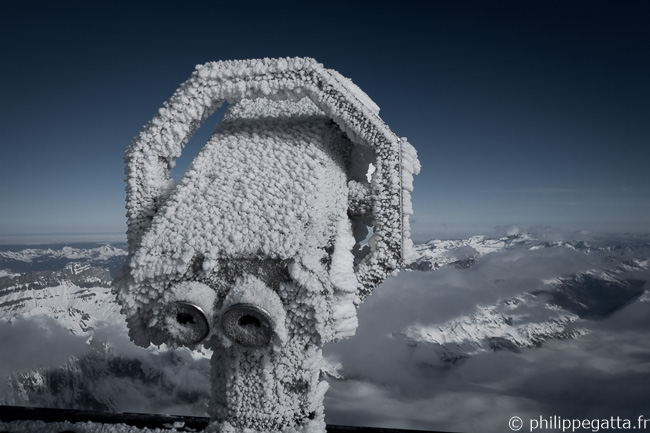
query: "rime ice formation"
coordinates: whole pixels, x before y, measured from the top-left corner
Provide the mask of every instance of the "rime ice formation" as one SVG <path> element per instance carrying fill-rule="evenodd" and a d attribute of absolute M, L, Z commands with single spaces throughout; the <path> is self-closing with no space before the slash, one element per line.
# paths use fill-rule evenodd
<path fill-rule="evenodd" d="M 357 326 L 356 307 L 374 288 L 397 269 L 412 253 L 409 229 L 413 175 L 420 169 L 415 150 L 404 138 L 400 139 L 378 118 L 379 107 L 350 80 L 310 59 L 293 58 L 217 62 L 200 65 L 127 148 L 126 160 L 129 257 L 116 286 L 133 341 L 138 345 L 161 344 L 193 346 L 203 344 L 213 349 L 212 368 L 211 430 L 226 432 L 324 432 L 323 397 L 328 384 L 319 378 L 322 344 L 352 336 Z M 190 136 L 224 102 L 231 104 L 222 122 L 178 183 L 171 180 L 170 171 Z"/>

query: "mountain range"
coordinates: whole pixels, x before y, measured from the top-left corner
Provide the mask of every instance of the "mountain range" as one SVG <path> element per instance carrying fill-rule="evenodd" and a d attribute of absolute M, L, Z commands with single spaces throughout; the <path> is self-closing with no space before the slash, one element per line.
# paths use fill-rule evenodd
<path fill-rule="evenodd" d="M 87 245 L 16 249 L 0 251 L 0 331 L 4 335 L 21 335 L 3 362 L 7 367 L 0 382 L 0 404 L 194 415 L 205 415 L 209 393 L 209 351 L 193 352 L 184 349 L 138 348 L 128 341 L 124 319 L 111 291 L 111 282 L 127 255 L 122 245 Z M 638 235 L 612 238 L 581 234 L 569 239 L 523 232 L 502 236 L 478 236 L 457 240 L 433 240 L 416 246 L 417 258 L 402 271 L 404 278 L 451 287 L 443 299 L 453 299 L 471 280 L 473 301 L 467 307 L 431 318 L 424 313 L 401 318 L 387 328 L 388 336 L 399 350 L 426 352 L 426 357 L 417 361 L 432 368 L 452 371 L 467 360 L 482 353 L 534 351 L 551 341 L 578 340 L 593 332 L 593 325 L 634 304 L 648 302 L 648 272 L 650 265 L 650 237 Z M 363 376 L 363 371 L 338 360 L 336 345 L 332 345 L 322 370 L 333 385 Z M 379 304 L 387 302 L 376 294 L 366 302 Z M 364 304 L 360 309 L 360 326 L 374 319 L 364 318 Z M 22 352 L 33 353 L 29 361 L 20 362 Z M 52 346 L 39 342 L 46 333 Z M 361 330 L 359 338 L 372 331 Z M 522 269 L 522 274 L 513 273 L 513 269 Z M 362 347 L 365 341 L 352 342 Z"/>
<path fill-rule="evenodd" d="M 37 354 L 43 361 L 29 368 L 6 372 L 0 386 L 0 404 L 136 412 L 192 414 L 205 415 L 210 390 L 204 378 L 209 374 L 209 354 L 180 349 L 153 348 L 145 349 L 134 346 L 128 339 L 124 318 L 111 290 L 112 280 L 127 254 L 124 249 L 109 245 L 88 248 L 28 249 L 0 252 L 0 324 L 5 334 L 32 330 L 26 323 L 35 324 L 36 330 L 58 342 L 39 351 L 39 339 L 26 339 L 16 344 L 15 350 Z M 67 335 L 76 337 L 81 343 L 74 352 L 57 363 L 49 362 L 60 345 L 69 343 Z M 3 364 L 14 364 L 11 359 Z"/>
<path fill-rule="evenodd" d="M 474 311 L 451 320 L 426 326 L 417 323 L 403 330 L 399 333 L 413 343 L 422 342 L 438 345 L 441 358 L 453 362 L 480 351 L 515 350 L 538 347 L 550 339 L 565 339 L 577 337 L 588 332 L 583 325 L 583 321 L 601 319 L 644 297 L 646 280 L 628 276 L 634 272 L 648 271 L 649 265 L 648 254 L 650 250 L 650 244 L 643 237 L 626 244 L 606 242 L 587 242 L 583 240 L 556 241 L 540 240 L 525 233 L 497 238 L 477 236 L 462 240 L 433 240 L 415 247 L 419 257 L 408 267 L 416 270 L 435 271 L 445 267 L 453 267 L 460 270 L 472 268 L 478 258 L 509 251 L 532 251 L 555 248 L 573 251 L 587 257 L 594 266 L 577 273 L 565 274 L 541 281 L 535 289 L 510 298 L 500 299 L 492 305 L 477 305 Z"/>

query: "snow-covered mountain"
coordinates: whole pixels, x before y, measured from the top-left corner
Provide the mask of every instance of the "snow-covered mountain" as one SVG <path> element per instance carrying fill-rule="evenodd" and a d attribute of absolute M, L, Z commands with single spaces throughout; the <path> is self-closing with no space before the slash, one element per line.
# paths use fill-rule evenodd
<path fill-rule="evenodd" d="M 82 335 L 94 329 L 98 321 L 108 321 L 115 322 L 119 320 L 119 307 L 114 301 L 114 296 L 111 292 L 111 277 L 108 269 L 95 267 L 87 263 L 70 262 L 61 269 L 53 271 L 39 271 L 8 275 L 0 277 L 0 318 L 9 321 L 17 317 L 25 318 L 41 315 L 55 319 L 59 324 L 75 335 Z"/>
<path fill-rule="evenodd" d="M 525 348 L 537 347 L 550 339 L 574 338 L 587 332 L 579 326 L 579 316 L 548 304 L 537 296 L 528 294 L 506 300 L 492 306 L 478 306 L 475 311 L 465 316 L 458 317 L 443 323 L 432 325 L 423 325 L 413 324 L 402 331 L 401 335 L 407 338 L 412 344 L 427 343 L 436 346 L 441 360 L 452 363 L 484 351 L 510 350 L 515 351 Z M 530 314 L 531 310 L 535 311 L 534 315 Z"/>
<path fill-rule="evenodd" d="M 208 385 L 204 379 L 209 373 L 209 353 L 191 353 L 187 350 L 143 349 L 133 346 L 128 338 L 124 320 L 111 288 L 112 276 L 109 267 L 118 268 L 127 254 L 123 249 L 106 245 L 93 248 L 28 249 L 0 252 L 3 268 L 0 278 L 0 333 L 18 338 L 11 353 L 4 349 L 3 363 L 13 367 L 12 371 L 0 370 L 5 376 L 0 381 L 0 404 L 86 409 L 113 411 L 172 412 L 191 415 L 205 415 L 209 393 Z M 28 263 L 38 270 L 22 272 Z M 73 352 L 57 357 L 57 353 L 66 349 Z M 67 261 L 61 268 L 53 269 L 61 261 Z"/>
<path fill-rule="evenodd" d="M 407 267 L 416 271 L 436 271 L 451 267 L 461 272 L 472 272 L 472 267 L 486 262 L 492 255 L 514 257 L 524 261 L 527 253 L 545 249 L 570 250 L 573 258 L 583 259 L 588 266 L 581 272 L 563 274 L 547 279 L 540 279 L 530 290 L 513 297 L 502 298 L 491 304 L 478 304 L 472 312 L 438 323 L 414 323 L 394 334 L 408 340 L 410 345 L 429 344 L 443 361 L 453 363 L 480 352 L 504 350 L 518 351 L 522 349 L 538 347 L 548 340 L 574 338 L 589 332 L 584 320 L 599 320 L 632 303 L 646 300 L 645 279 L 631 277 L 635 273 L 649 270 L 650 242 L 645 236 L 629 238 L 624 242 L 613 242 L 609 239 L 574 239 L 568 240 L 539 238 L 528 233 L 518 233 L 513 235 L 494 238 L 475 236 L 461 240 L 433 240 L 415 247 L 418 257 Z"/>
<path fill-rule="evenodd" d="M 0 276 L 7 275 L 6 272 L 19 273 L 60 269 L 70 262 L 76 262 L 88 264 L 93 266 L 109 268 L 113 278 L 128 254 L 124 245 L 101 245 L 97 246 L 85 244 L 80 244 L 75 246 L 59 245 L 52 245 L 42 248 L 30 248 L 0 251 Z"/>
<path fill-rule="evenodd" d="M 440 269 L 445 266 L 453 266 L 457 268 L 468 268 L 474 263 L 476 259 L 494 253 L 512 250 L 526 250 L 533 251 L 546 248 L 560 247 L 582 252 L 586 255 L 599 256 L 603 259 L 623 266 L 627 263 L 633 269 L 648 268 L 647 255 L 650 250 L 650 237 L 639 235 L 613 240 L 609 237 L 582 239 L 578 236 L 574 239 L 560 239 L 556 236 L 548 236 L 542 233 L 523 233 L 491 238 L 484 235 L 473 236 L 466 239 L 454 240 L 431 240 L 423 244 L 415 245 L 416 259 L 407 266 L 411 269 L 427 271 Z"/>
<path fill-rule="evenodd" d="M 439 269 L 444 266 L 454 266 L 458 268 L 466 268 L 471 266 L 477 257 L 509 248 L 524 247 L 529 246 L 531 239 L 527 236 L 513 236 L 494 239 L 489 238 L 483 235 L 477 235 L 467 239 L 457 240 L 431 240 L 423 244 L 415 245 L 415 249 L 417 258 L 408 266 L 412 269 L 426 271 Z"/>
<path fill-rule="evenodd" d="M 593 271 L 555 279 L 540 286 L 539 290 L 500 301 L 492 305 L 478 305 L 473 312 L 441 323 L 423 325 L 415 322 L 397 334 L 406 338 L 411 344 L 428 343 L 436 346 L 440 359 L 452 363 L 478 353 L 486 351 L 510 350 L 515 351 L 526 348 L 538 347 L 548 340 L 573 338 L 589 332 L 583 320 L 599 320 L 633 302 L 645 300 L 646 292 L 643 288 L 645 281 L 618 278 L 610 272 L 597 272 Z"/>

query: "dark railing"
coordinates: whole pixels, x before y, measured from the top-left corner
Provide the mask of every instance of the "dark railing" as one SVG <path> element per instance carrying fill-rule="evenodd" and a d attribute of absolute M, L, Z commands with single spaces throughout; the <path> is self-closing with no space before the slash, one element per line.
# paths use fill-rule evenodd
<path fill-rule="evenodd" d="M 0 421 L 6 422 L 27 420 L 32 421 L 55 422 L 62 422 L 67 421 L 72 423 L 85 422 L 91 422 L 107 424 L 125 424 L 140 428 L 146 427 L 150 429 L 158 428 L 162 429 L 169 428 L 175 424 L 183 427 L 174 427 L 179 431 L 201 431 L 208 425 L 209 417 L 180 416 L 132 413 L 116 413 L 80 410 L 9 406 L 0 406 Z M 347 432 L 360 433 L 443 433 L 426 430 L 410 430 L 383 428 L 333 425 L 327 425 L 327 433 L 343 433 Z"/>

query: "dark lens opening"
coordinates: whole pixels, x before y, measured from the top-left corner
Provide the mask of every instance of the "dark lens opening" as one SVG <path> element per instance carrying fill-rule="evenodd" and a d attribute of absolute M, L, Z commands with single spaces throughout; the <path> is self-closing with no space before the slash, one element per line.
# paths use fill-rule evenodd
<path fill-rule="evenodd" d="M 251 315 L 243 315 L 239 320 L 239 325 L 242 326 L 251 326 L 258 327 L 258 329 L 261 325 L 260 320 L 255 317 Z"/>
<path fill-rule="evenodd" d="M 177 321 L 181 324 L 183 325 L 190 324 L 194 324 L 195 322 L 194 317 L 192 314 L 185 312 L 179 312 L 176 317 Z"/>

